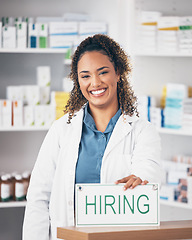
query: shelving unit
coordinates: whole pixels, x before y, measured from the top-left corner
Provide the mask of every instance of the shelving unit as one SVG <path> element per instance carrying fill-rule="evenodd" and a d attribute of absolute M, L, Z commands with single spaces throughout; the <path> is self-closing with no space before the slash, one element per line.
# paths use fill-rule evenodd
<path fill-rule="evenodd" d="M 133 84 L 136 94 L 153 96 L 160 102 L 161 95 L 163 87 L 169 82 L 182 83 L 187 85 L 191 85 L 191 65 L 192 51 L 184 52 L 174 52 L 170 51 L 164 52 L 147 52 L 144 50 L 139 52 L 135 44 L 137 41 L 137 36 L 135 33 L 136 26 L 134 24 L 134 30 L 132 27 L 132 42 L 134 65 Z M 192 151 L 190 142 L 192 135 L 192 129 L 175 129 L 161 128 L 157 129 L 162 139 L 162 159 L 170 159 L 173 155 L 180 154 L 192 156 Z M 133 19 L 136 24 L 136 16 L 139 11 L 157 11 L 162 12 L 163 16 L 192 16 L 191 5 L 192 4 L 190 0 L 181 1 L 177 0 L 157 1 L 159 0 L 134 0 L 134 7 L 135 13 Z M 171 202 L 164 200 L 160 200 L 161 208 L 161 216 L 163 216 L 163 220 L 170 220 L 191 219 L 191 213 L 192 207 L 185 203 Z"/>
<path fill-rule="evenodd" d="M 0 202 L 0 208 L 8 208 L 21 207 L 25 207 L 26 205 L 26 201 L 22 201 L 18 202 L 14 201 L 16 202 L 13 201 L 11 202 Z"/>
<path fill-rule="evenodd" d="M 16 127 L 12 126 L 13 127 L 0 127 L 0 132 L 9 132 L 14 131 L 12 132 L 17 131 L 46 131 L 50 128 L 47 126 L 43 126 L 39 127 L 35 126 L 30 126 L 26 127 L 24 126 L 20 127 Z"/>
<path fill-rule="evenodd" d="M 157 129 L 159 133 L 166 134 L 175 135 L 190 136 L 192 137 L 192 128 L 191 130 L 189 129 L 190 130 L 184 129 L 174 129 L 164 128 L 161 128 Z"/>
<path fill-rule="evenodd" d="M 141 57 L 192 57 L 192 52 L 136 52 L 135 51 L 134 56 Z"/>
<path fill-rule="evenodd" d="M 160 204 L 163 205 L 173 207 L 184 209 L 192 210 L 192 206 L 188 204 L 184 203 L 174 202 L 175 201 L 160 200 Z"/>
<path fill-rule="evenodd" d="M 44 54 L 49 53 L 58 53 L 56 54 L 62 53 L 60 54 L 66 53 L 68 49 L 66 48 L 67 49 L 63 48 L 52 48 L 38 49 L 32 48 L 20 49 L 14 48 L 16 49 L 8 49 L 0 48 L 0 53 L 46 53 Z"/>

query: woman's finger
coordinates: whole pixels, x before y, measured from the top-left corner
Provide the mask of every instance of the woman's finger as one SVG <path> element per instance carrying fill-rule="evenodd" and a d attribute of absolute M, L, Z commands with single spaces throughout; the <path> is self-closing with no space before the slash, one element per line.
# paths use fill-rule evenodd
<path fill-rule="evenodd" d="M 147 180 L 143 180 L 145 181 L 141 181 L 143 182 L 140 184 L 145 185 L 149 182 Z"/>
<path fill-rule="evenodd" d="M 123 183 L 127 183 L 126 182 L 130 180 L 128 179 L 131 179 L 133 177 L 137 178 L 136 177 L 135 175 L 131 175 L 126 177 L 125 177 L 116 181 L 115 184 Z"/>
<path fill-rule="evenodd" d="M 133 177 L 130 179 L 129 180 L 124 186 L 124 190 L 127 190 L 128 188 L 132 189 L 138 185 L 141 184 L 142 180 L 138 177 Z"/>

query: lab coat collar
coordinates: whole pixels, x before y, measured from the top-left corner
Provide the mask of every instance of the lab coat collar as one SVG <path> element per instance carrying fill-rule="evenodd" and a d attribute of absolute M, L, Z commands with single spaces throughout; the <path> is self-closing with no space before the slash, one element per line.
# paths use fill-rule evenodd
<path fill-rule="evenodd" d="M 103 159 L 107 156 L 110 151 L 132 130 L 132 126 L 133 122 L 137 121 L 138 119 L 138 117 L 134 116 L 130 116 L 122 114 L 117 122 L 112 134 L 105 151 Z"/>

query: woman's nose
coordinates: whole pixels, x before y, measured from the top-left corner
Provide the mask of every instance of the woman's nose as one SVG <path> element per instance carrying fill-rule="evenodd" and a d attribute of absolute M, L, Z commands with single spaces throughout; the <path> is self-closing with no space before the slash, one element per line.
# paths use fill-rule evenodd
<path fill-rule="evenodd" d="M 93 76 L 92 79 L 91 83 L 92 87 L 94 87 L 95 88 L 100 86 L 101 85 L 101 81 L 99 77 L 100 76 Z"/>

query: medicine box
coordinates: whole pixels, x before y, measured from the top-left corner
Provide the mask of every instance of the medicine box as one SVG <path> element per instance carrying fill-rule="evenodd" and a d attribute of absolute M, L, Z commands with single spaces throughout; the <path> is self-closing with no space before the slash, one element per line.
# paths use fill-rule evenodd
<path fill-rule="evenodd" d="M 23 110 L 24 114 L 23 112 L 24 118 L 24 125 L 27 126 L 33 126 L 34 124 L 34 106 L 30 105 L 25 105 L 27 106 L 24 106 Z"/>
<path fill-rule="evenodd" d="M 44 110 L 45 122 L 45 126 L 49 126 L 47 127 L 52 126 L 50 125 L 54 122 L 56 114 L 55 109 L 55 107 L 51 105 L 44 105 Z"/>
<path fill-rule="evenodd" d="M 29 23 L 28 26 L 28 47 L 31 48 L 37 48 L 38 46 L 37 38 L 38 36 L 38 29 L 37 24 L 31 23 Z"/>
<path fill-rule="evenodd" d="M 45 124 L 45 112 L 44 105 L 36 105 L 38 106 L 34 106 L 34 118 L 35 126 L 44 126 Z"/>
<path fill-rule="evenodd" d="M 20 86 L 7 86 L 6 91 L 6 95 L 7 99 L 14 101 L 17 100 L 23 100 L 23 88 Z"/>
<path fill-rule="evenodd" d="M 25 22 L 18 22 L 16 23 L 17 37 L 17 48 L 24 49 L 27 47 L 27 23 Z"/>
<path fill-rule="evenodd" d="M 12 102 L 9 100 L 0 100 L 1 107 L 2 111 L 2 126 L 5 127 L 11 127 L 12 123 Z"/>
<path fill-rule="evenodd" d="M 103 34 L 107 34 L 107 24 L 104 22 L 80 22 L 79 25 L 79 32 L 78 30 L 79 35 L 91 35 L 100 33 Z"/>
<path fill-rule="evenodd" d="M 3 48 L 16 48 L 16 27 L 10 26 L 4 26 L 3 29 Z"/>
<path fill-rule="evenodd" d="M 76 41 L 77 41 L 78 30 L 78 26 L 77 22 L 50 22 L 49 25 L 49 42 L 50 48 L 71 48 Z"/>
<path fill-rule="evenodd" d="M 50 86 L 45 86 L 47 87 L 40 87 L 40 104 L 49 104 L 50 102 Z"/>
<path fill-rule="evenodd" d="M 15 126 L 23 126 L 23 102 L 20 100 L 16 101 L 13 101 L 12 104 L 12 125 Z"/>
<path fill-rule="evenodd" d="M 43 87 L 50 86 L 51 80 L 51 73 L 50 66 L 40 66 L 38 67 L 37 68 L 37 82 L 38 86 Z"/>

